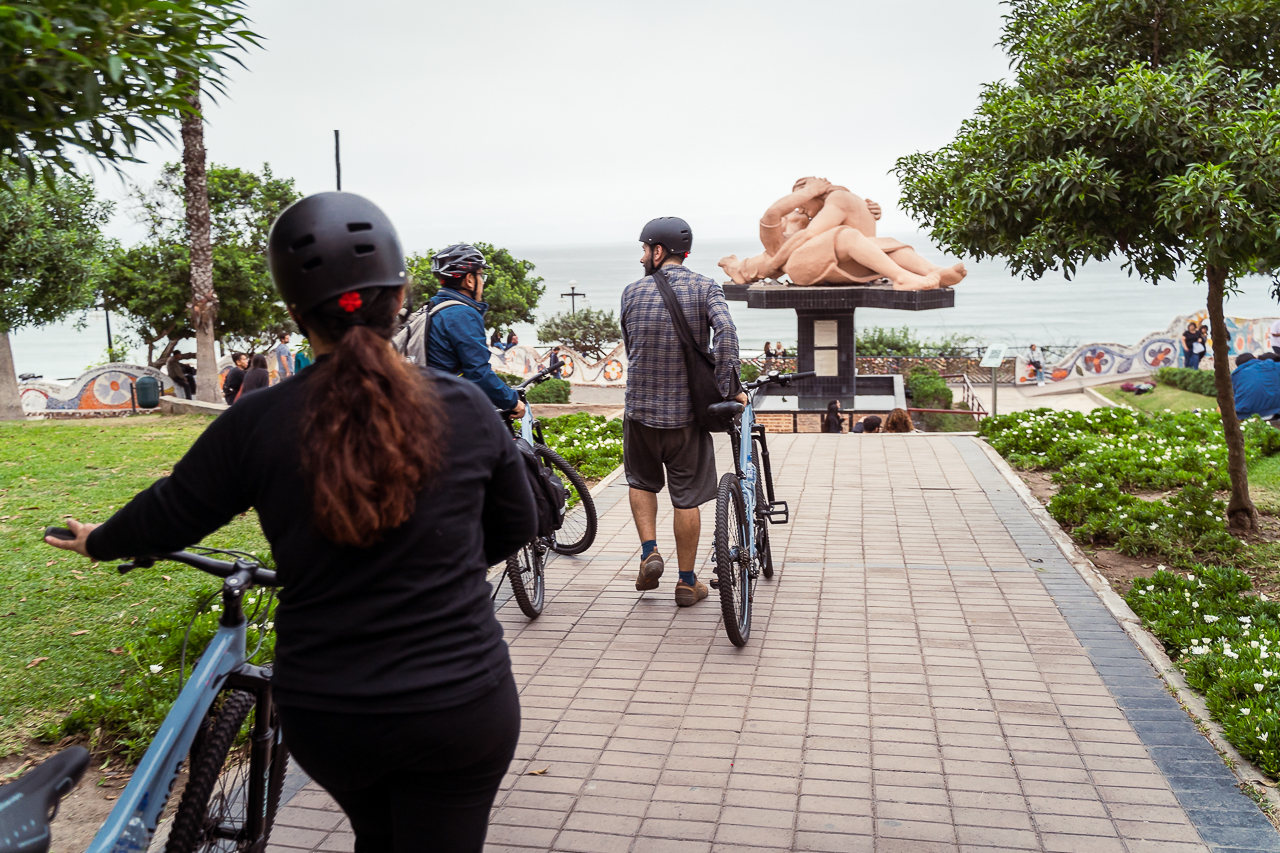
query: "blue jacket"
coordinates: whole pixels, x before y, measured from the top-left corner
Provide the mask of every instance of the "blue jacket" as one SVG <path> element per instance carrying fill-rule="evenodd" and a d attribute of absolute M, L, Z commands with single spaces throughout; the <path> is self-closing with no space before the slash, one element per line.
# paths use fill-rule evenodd
<path fill-rule="evenodd" d="M 1267 417 L 1280 412 L 1280 362 L 1258 359 L 1245 362 L 1232 372 L 1232 381 L 1237 413 L 1242 419 L 1256 414 Z"/>
<path fill-rule="evenodd" d="M 515 408 L 519 399 L 516 391 L 501 380 L 492 369 L 483 319 L 488 307 L 487 303 L 478 302 L 455 290 L 442 287 L 430 301 L 431 306 L 447 301 L 459 301 L 468 307 L 453 307 L 442 310 L 433 316 L 429 340 L 427 344 L 427 361 L 429 366 L 466 379 L 477 384 L 495 406 L 503 411 Z"/>

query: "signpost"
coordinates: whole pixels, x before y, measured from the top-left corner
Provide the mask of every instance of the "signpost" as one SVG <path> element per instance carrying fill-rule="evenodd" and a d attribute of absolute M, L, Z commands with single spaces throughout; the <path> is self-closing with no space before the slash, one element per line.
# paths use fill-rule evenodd
<path fill-rule="evenodd" d="M 980 367 L 990 367 L 992 371 L 992 395 L 991 416 L 995 416 L 997 412 L 997 375 L 999 367 L 1005 358 L 1008 348 L 1008 344 L 992 344 L 988 348 L 980 363 Z"/>

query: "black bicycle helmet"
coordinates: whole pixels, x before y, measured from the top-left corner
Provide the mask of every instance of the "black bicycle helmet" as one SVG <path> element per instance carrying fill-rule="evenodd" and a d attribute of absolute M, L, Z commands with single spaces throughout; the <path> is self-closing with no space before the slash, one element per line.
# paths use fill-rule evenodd
<path fill-rule="evenodd" d="M 380 208 L 362 196 L 346 192 L 323 192 L 303 198 L 283 211 L 272 226 L 268 240 L 267 255 L 272 278 L 286 304 L 301 315 L 328 300 L 350 291 L 372 287 L 396 287 L 405 285 L 407 277 L 403 252 L 393 225 Z"/>
<path fill-rule="evenodd" d="M 455 244 L 436 253 L 432 259 L 431 272 L 438 277 L 458 278 L 481 270 L 488 269 L 489 265 L 480 251 L 470 244 Z"/>
<path fill-rule="evenodd" d="M 652 220 L 646 224 L 640 236 L 640 241 L 649 245 L 663 245 L 671 254 L 686 254 L 690 252 L 692 244 L 692 230 L 686 221 L 678 217 L 660 217 Z"/>

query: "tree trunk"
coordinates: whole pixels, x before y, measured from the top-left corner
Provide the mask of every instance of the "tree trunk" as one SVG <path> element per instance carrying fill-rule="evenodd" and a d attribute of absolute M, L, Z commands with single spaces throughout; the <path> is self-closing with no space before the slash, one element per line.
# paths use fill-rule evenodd
<path fill-rule="evenodd" d="M 22 408 L 14 361 L 12 355 L 8 332 L 2 332 L 0 336 L 0 420 L 17 420 L 26 418 Z"/>
<path fill-rule="evenodd" d="M 203 122 L 198 85 L 187 98 L 194 112 L 182 116 L 183 160 L 187 225 L 189 230 L 192 298 L 191 307 L 193 326 L 196 336 L 196 400 L 209 403 L 217 402 L 217 360 L 214 343 L 218 302 L 214 287 L 205 151 L 203 139 Z"/>
<path fill-rule="evenodd" d="M 1258 527 L 1258 513 L 1250 497 L 1244 440 L 1239 419 L 1235 410 L 1229 351 L 1229 336 L 1225 325 L 1223 305 L 1226 270 L 1210 265 L 1207 269 L 1208 287 L 1207 310 L 1210 318 L 1216 391 L 1228 454 L 1228 472 L 1230 477 L 1231 491 L 1227 512 L 1229 527 L 1242 531 L 1255 531 Z"/>

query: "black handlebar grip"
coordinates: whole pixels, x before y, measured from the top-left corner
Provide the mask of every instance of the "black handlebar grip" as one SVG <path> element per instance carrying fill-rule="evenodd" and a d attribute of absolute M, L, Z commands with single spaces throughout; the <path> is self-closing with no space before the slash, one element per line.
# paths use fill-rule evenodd
<path fill-rule="evenodd" d="M 812 378 L 816 377 L 816 371 L 807 371 L 803 372 L 792 373 L 789 377 L 790 380 L 798 380 Z"/>
<path fill-rule="evenodd" d="M 46 528 L 43 534 L 45 538 L 52 538 L 67 541 L 73 541 L 76 537 L 74 533 L 67 528 L 51 526 Z"/>

